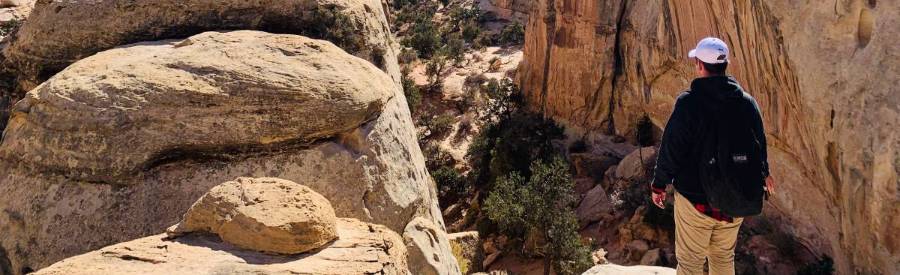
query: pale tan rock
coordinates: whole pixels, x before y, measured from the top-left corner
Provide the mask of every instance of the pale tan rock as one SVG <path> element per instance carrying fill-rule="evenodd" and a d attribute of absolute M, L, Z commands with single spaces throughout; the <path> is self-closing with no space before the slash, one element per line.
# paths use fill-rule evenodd
<path fill-rule="evenodd" d="M 9 46 L 3 50 L 6 65 L 19 73 L 18 80 L 25 91 L 74 62 L 95 53 L 121 45 L 138 42 L 181 37 L 205 31 L 228 29 L 249 29 L 298 34 L 320 39 L 328 39 L 358 56 L 383 66 L 395 66 L 387 61 L 395 57 L 390 45 L 388 29 L 383 27 L 382 22 L 387 23 L 379 0 L 305 0 L 299 1 L 277 0 L 250 1 L 232 0 L 157 0 L 138 3 L 124 0 L 108 0 L 92 1 L 76 0 L 72 1 L 42 1 L 36 5 L 28 21 L 17 34 Z M 341 18 L 332 19 L 334 13 Z"/>
<path fill-rule="evenodd" d="M 491 12 L 501 19 L 509 20 L 513 20 L 521 22 L 527 22 L 529 12 L 532 8 L 533 1 L 527 0 L 484 0 L 480 1 L 477 1 L 480 9 L 484 12 Z"/>
<path fill-rule="evenodd" d="M 616 167 L 616 178 L 622 180 L 630 180 L 632 181 L 640 179 L 649 179 L 652 175 L 652 170 L 655 165 L 656 155 L 656 149 L 653 147 L 645 147 L 634 151 L 626 156 Z"/>
<path fill-rule="evenodd" d="M 603 186 L 597 185 L 589 191 L 579 204 L 575 211 L 580 226 L 583 227 L 591 223 L 602 220 L 601 219 L 606 215 L 612 214 L 614 209 L 609 197 L 605 191 Z"/>
<path fill-rule="evenodd" d="M 273 255 L 242 249 L 223 241 L 210 234 L 195 233 L 172 239 L 165 234 L 160 234 L 108 246 L 95 251 L 65 259 L 33 274 L 302 274 L 410 274 L 406 264 L 406 249 L 399 235 L 383 226 L 364 223 L 354 219 L 338 219 L 337 224 L 337 232 L 341 238 L 317 251 L 296 255 Z"/>
<path fill-rule="evenodd" d="M 453 255 L 447 233 L 429 220 L 419 217 L 409 222 L 403 234 L 403 237 L 408 246 L 409 258 L 408 263 L 411 270 L 416 270 L 416 274 L 436 275 L 453 274 L 460 274 L 460 268 L 457 260 Z M 442 255 L 450 255 L 448 258 Z"/>
<path fill-rule="evenodd" d="M 292 35 L 279 35 L 250 31 L 208 32 L 184 40 L 136 44 L 104 52 L 80 61 L 37 88 L 16 104 L 0 150 L 0 158 L 35 170 L 52 171 L 75 180 L 113 184 L 130 184 L 126 179 L 147 170 L 188 156 L 237 147 L 233 150 L 309 144 L 356 128 L 377 116 L 393 93 L 392 79 L 370 63 L 352 56 L 330 43 Z"/>
<path fill-rule="evenodd" d="M 484 252 L 481 240 L 477 231 L 466 231 L 468 232 L 449 233 L 448 237 L 453 254 L 457 261 L 462 274 L 471 274 L 483 270 Z"/>
<path fill-rule="evenodd" d="M 338 238 L 334 210 L 327 199 L 305 186 L 290 181 L 274 178 L 239 178 L 235 180 L 223 183 L 214 187 L 194 204 L 184 216 L 182 221 L 168 231 L 173 234 L 181 234 L 200 231 L 214 233 L 224 241 L 242 248 L 272 253 L 295 254 L 317 249 Z"/>
<path fill-rule="evenodd" d="M 600 264 L 602 265 L 597 265 L 581 274 L 584 275 L 675 275 L 676 273 L 675 269 L 665 267 L 647 266 L 640 265 L 632 266 L 623 266 L 612 264 Z"/>
<path fill-rule="evenodd" d="M 542 111 L 566 125 L 569 131 L 578 134 L 607 133 L 610 129 L 634 141 L 637 122 L 646 115 L 658 130 L 664 128 L 676 96 L 687 88 L 694 77 L 694 68 L 685 55 L 704 36 L 722 37 L 732 48 L 730 71 L 759 102 L 769 138 L 769 159 L 773 174 L 781 183 L 780 195 L 775 195 L 766 208 L 766 213 L 788 218 L 785 224 L 815 250 L 833 256 L 838 273 L 872 273 L 892 274 L 900 272 L 900 239 L 895 233 L 900 227 L 900 199 L 897 195 L 900 161 L 900 138 L 894 129 L 900 128 L 900 97 L 896 96 L 900 45 L 894 39 L 900 32 L 896 10 L 900 9 L 900 2 L 851 0 L 834 2 L 760 1 L 632 1 L 614 0 L 577 2 L 536 0 L 526 30 L 525 58 L 519 71 L 519 81 L 532 109 Z"/>
<path fill-rule="evenodd" d="M 24 20 L 29 16 L 35 3 L 35 0 L 2 0 L 0 3 L 0 23 L 5 24 L 9 24 L 12 22 L 16 22 Z M 0 36 L 1 41 L 4 37 Z"/>
<path fill-rule="evenodd" d="M 603 264 L 608 264 L 608 260 L 606 258 L 607 252 L 604 248 L 599 248 L 599 249 L 592 252 L 591 254 L 593 263 L 596 265 Z"/>
<path fill-rule="evenodd" d="M 642 257 L 639 262 L 639 265 L 653 266 L 657 265 L 660 260 L 660 250 L 661 249 L 657 248 L 656 249 L 652 249 L 646 252 Z"/>
<path fill-rule="evenodd" d="M 431 222 L 436 230 L 443 232 L 444 225 L 437 206 L 436 194 L 415 135 L 405 99 L 396 78 L 382 86 L 372 82 L 364 91 L 387 89 L 389 97 L 379 111 L 345 131 L 334 131 L 326 126 L 321 133 L 329 137 L 309 143 L 272 142 L 265 144 L 243 130 L 266 128 L 299 118 L 289 115 L 317 106 L 289 105 L 300 100 L 272 101 L 263 100 L 275 92 L 248 82 L 254 89 L 240 90 L 246 99 L 257 98 L 246 106 L 230 111 L 237 112 L 259 107 L 260 118 L 240 121 L 222 113 L 215 117 L 206 112 L 217 110 L 213 106 L 202 108 L 214 94 L 202 95 L 201 85 L 185 86 L 191 89 L 161 91 L 132 89 L 138 94 L 195 94 L 202 97 L 183 102 L 172 98 L 172 102 L 197 109 L 174 109 L 156 122 L 170 133 L 122 139 L 116 135 L 144 129 L 136 124 L 119 123 L 129 118 L 123 116 L 103 127 L 109 130 L 101 135 L 79 132 L 50 134 L 66 128 L 50 128 L 26 123 L 18 131 L 34 133 L 28 136 L 13 135 L 9 128 L 0 147 L 0 152 L 40 152 L 42 147 L 12 147 L 26 139 L 44 136 L 60 141 L 88 138 L 122 142 L 93 144 L 97 148 L 118 152 L 122 155 L 100 155 L 92 153 L 59 164 L 75 167 L 86 165 L 80 158 L 93 156 L 110 160 L 132 159 L 127 155 L 140 152 L 149 144 L 182 143 L 182 150 L 167 151 L 159 165 L 145 167 L 136 173 L 96 174 L 99 178 L 119 178 L 111 185 L 60 176 L 71 171 L 54 170 L 35 160 L 26 166 L 19 156 L 4 158 L 0 165 L 0 195 L 0 250 L 4 250 L 13 270 L 39 269 L 62 259 L 115 243 L 150 235 L 178 222 L 182 214 L 200 197 L 215 185 L 239 177 L 275 177 L 302 183 L 330 200 L 338 217 L 349 217 L 384 225 L 396 232 L 402 232 L 413 218 L 420 217 Z M 197 117 L 205 117 L 236 128 L 208 128 L 213 135 L 231 131 L 229 141 L 242 136 L 253 143 L 225 143 L 201 138 L 193 140 L 199 144 L 187 144 L 171 138 L 194 134 L 180 132 L 179 125 L 198 124 Z M 101 124 L 95 117 L 114 111 L 139 112 L 127 106 L 102 106 L 107 112 L 72 113 L 69 117 L 47 112 L 47 125 L 68 125 L 72 127 L 86 127 L 86 122 Z M 337 77 L 321 87 L 334 90 L 344 86 L 339 80 L 355 73 L 343 70 L 337 76 L 326 67 L 296 75 L 301 78 L 290 80 L 290 88 L 326 77 Z M 255 76 L 261 71 L 289 72 L 295 68 L 278 67 L 274 61 L 293 58 L 307 58 L 275 50 L 263 52 L 254 58 L 272 60 L 247 73 Z M 436 252 L 430 256 L 443 262 L 455 262 L 446 242 L 421 242 L 410 245 Z M 205 71 L 231 69 L 214 67 L 187 71 L 181 81 L 203 83 Z M 156 47 L 175 47 L 169 41 L 145 43 L 116 49 L 111 51 L 141 51 Z M 344 53 L 326 58 L 330 62 L 347 62 L 339 66 L 350 66 L 358 60 Z M 87 75 L 68 75 L 83 80 L 86 86 L 107 76 L 87 72 Z M 71 98 L 71 103 L 59 96 L 58 100 L 79 108 L 90 108 L 85 98 Z M 98 169 L 109 171 L 128 166 L 116 162 L 109 166 L 93 161 Z M 124 59 L 109 65 L 139 67 L 145 64 Z M 340 101 L 348 98 L 322 99 L 320 108 L 333 108 L 329 100 Z M 139 84 L 141 79 L 122 74 L 122 81 Z M 371 75 L 358 75 L 370 79 L 386 78 L 377 70 Z M 308 114 L 304 122 L 318 116 L 328 118 L 338 114 Z M 208 47 L 234 43 L 222 38 Z M 449 274 L 454 270 L 442 265 L 433 268 Z M 285 84 L 280 82 L 272 83 L 258 79 L 257 83 L 268 85 Z M 169 80 L 159 84 L 175 85 L 179 82 Z M 58 144 L 80 151 L 74 144 Z M 47 93 L 58 94 L 69 90 L 61 89 Z M 328 43 L 306 39 L 314 45 Z M 258 105 L 268 103 L 272 108 L 263 108 Z M 212 147 L 204 145 L 210 142 L 220 143 Z M 55 87 L 50 81 L 42 87 Z M 384 61 L 396 64 L 396 58 Z M 289 76 L 267 76 L 284 79 Z"/>

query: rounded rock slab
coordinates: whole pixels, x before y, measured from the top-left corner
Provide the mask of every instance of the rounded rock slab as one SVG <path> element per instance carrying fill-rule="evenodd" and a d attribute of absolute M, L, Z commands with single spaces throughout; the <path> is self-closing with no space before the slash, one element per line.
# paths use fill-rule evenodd
<path fill-rule="evenodd" d="M 174 234 L 201 231 L 217 234 L 222 240 L 242 248 L 266 252 L 285 254 L 297 254 L 320 248 L 338 238 L 336 226 L 336 215 L 330 203 L 326 198 L 307 187 L 290 181 L 274 178 L 239 178 L 235 180 L 223 183 L 213 188 L 196 202 L 186 214 L 181 222 L 168 231 Z"/>
<path fill-rule="evenodd" d="M 15 105 L 0 151 L 0 159 L 82 181 L 127 185 L 126 179 L 158 166 L 184 159 L 213 158 L 220 152 L 251 152 L 277 147 L 302 147 L 353 129 L 377 117 L 394 93 L 392 79 L 370 63 L 347 53 L 330 42 L 293 35 L 272 34 L 255 31 L 204 32 L 181 41 L 174 40 L 133 44 L 100 53 L 77 62 L 29 93 Z"/>

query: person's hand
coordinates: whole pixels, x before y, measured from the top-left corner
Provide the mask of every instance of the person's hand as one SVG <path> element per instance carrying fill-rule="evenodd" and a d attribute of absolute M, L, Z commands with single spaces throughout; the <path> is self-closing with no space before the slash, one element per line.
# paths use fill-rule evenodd
<path fill-rule="evenodd" d="M 765 185 L 766 191 L 768 194 L 770 196 L 774 195 L 775 185 L 775 181 L 774 177 L 770 175 L 771 176 L 766 177 L 765 180 Z"/>
<path fill-rule="evenodd" d="M 661 209 L 664 209 L 665 207 L 664 203 L 666 199 L 666 193 L 664 192 L 656 193 L 658 192 L 652 192 L 651 190 L 651 197 L 652 201 L 655 205 Z"/>

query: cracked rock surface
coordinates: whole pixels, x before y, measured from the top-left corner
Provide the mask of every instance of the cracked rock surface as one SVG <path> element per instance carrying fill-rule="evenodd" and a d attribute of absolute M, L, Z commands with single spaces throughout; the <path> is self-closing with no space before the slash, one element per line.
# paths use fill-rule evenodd
<path fill-rule="evenodd" d="M 365 223 L 355 219 L 337 219 L 336 228 L 339 239 L 314 252 L 294 255 L 272 255 L 243 249 L 223 241 L 214 235 L 201 233 L 194 233 L 170 239 L 166 234 L 160 234 L 108 246 L 95 251 L 62 260 L 33 274 L 236 274 L 408 274 L 406 263 L 406 249 L 400 236 L 396 233 L 380 225 Z"/>

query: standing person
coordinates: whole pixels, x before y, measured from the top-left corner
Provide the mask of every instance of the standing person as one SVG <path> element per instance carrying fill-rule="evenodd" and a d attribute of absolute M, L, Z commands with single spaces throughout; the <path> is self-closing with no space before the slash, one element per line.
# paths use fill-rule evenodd
<path fill-rule="evenodd" d="M 767 161 L 766 140 L 761 116 L 756 100 L 743 90 L 734 78 L 726 74 L 729 53 L 727 45 L 721 39 L 709 37 L 702 40 L 688 55 L 695 64 L 698 77 L 692 81 L 690 89 L 679 96 L 665 129 L 660 147 L 653 181 L 651 185 L 653 203 L 661 208 L 665 208 L 666 186 L 673 183 L 675 189 L 674 216 L 676 227 L 677 274 L 704 274 L 704 263 L 708 260 L 710 275 L 734 274 L 734 249 L 739 229 L 744 217 L 761 213 L 763 197 L 773 192 L 774 180 L 769 174 Z"/>

